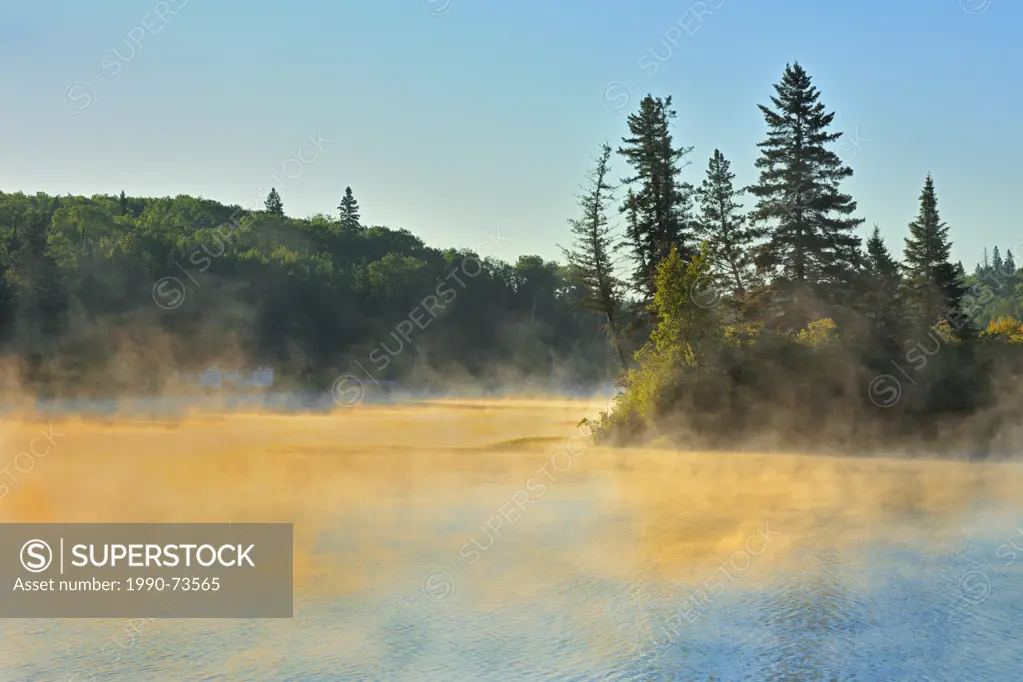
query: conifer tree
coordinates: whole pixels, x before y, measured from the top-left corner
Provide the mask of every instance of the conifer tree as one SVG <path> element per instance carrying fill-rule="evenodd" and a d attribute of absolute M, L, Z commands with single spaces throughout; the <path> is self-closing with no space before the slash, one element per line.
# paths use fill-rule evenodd
<path fill-rule="evenodd" d="M 904 294 L 912 321 L 921 326 L 929 327 L 938 323 L 941 318 L 947 318 L 952 326 L 959 330 L 968 326 L 968 322 L 961 319 L 961 305 L 965 288 L 949 258 L 951 243 L 948 239 L 948 227 L 940 218 L 937 205 L 937 198 L 932 176 L 928 173 L 919 199 L 920 206 L 917 218 L 909 224 L 910 236 L 905 239 L 904 263 L 906 275 L 904 281 Z"/>
<path fill-rule="evenodd" d="M 359 207 L 350 186 L 345 188 L 345 193 L 338 207 L 342 229 L 352 232 L 359 231 L 361 228 Z"/>
<path fill-rule="evenodd" d="M 607 320 L 609 333 L 623 369 L 629 368 L 621 342 L 621 337 L 617 318 L 622 301 L 624 285 L 615 275 L 613 254 L 616 244 L 607 216 L 607 207 L 613 199 L 614 187 L 608 183 L 609 165 L 612 149 L 608 144 L 604 144 L 593 171 L 589 175 L 590 181 L 579 201 L 582 217 L 569 220 L 574 238 L 573 249 L 562 249 L 574 279 L 582 287 L 583 295 L 576 303 L 581 308 L 599 313 Z"/>
<path fill-rule="evenodd" d="M 787 318 L 788 326 L 803 327 L 809 320 L 807 295 L 812 295 L 827 304 L 849 300 L 861 261 L 860 240 L 853 232 L 864 220 L 850 217 L 856 210 L 857 203 L 840 189 L 840 182 L 854 173 L 828 145 L 837 141 L 843 133 L 829 131 L 834 117 L 819 100 L 820 94 L 803 68 L 795 63 L 787 66 L 769 106 L 759 105 L 768 127 L 767 139 L 758 144 L 762 154 L 755 163 L 760 170 L 759 182 L 748 189 L 758 200 L 753 216 L 757 223 L 769 227 L 768 240 L 758 259 L 762 267 L 774 273 L 775 283 L 793 305 L 793 312 Z"/>
<path fill-rule="evenodd" d="M 872 233 L 866 244 L 866 293 L 865 300 L 868 317 L 872 324 L 872 332 L 876 345 L 884 350 L 891 352 L 898 350 L 900 345 L 902 310 L 900 294 L 901 276 L 899 263 L 892 257 L 880 234 L 879 228 L 875 225 Z"/>
<path fill-rule="evenodd" d="M 1001 277 L 1002 290 L 1001 293 L 1003 297 L 1013 296 L 1018 282 L 1016 275 L 1017 266 L 1014 259 L 1014 255 L 1011 249 L 1006 249 L 1006 254 L 1003 261 L 1003 273 Z"/>
<path fill-rule="evenodd" d="M 1005 257 L 1003 261 L 1003 271 L 1009 275 L 1014 275 L 1017 269 L 1017 267 L 1015 263 L 1013 251 L 1007 248 Z"/>
<path fill-rule="evenodd" d="M 988 256 L 988 251 L 986 247 L 983 248 L 983 260 L 977 263 L 973 275 L 978 281 L 984 280 L 988 275 L 990 271 L 990 264 Z"/>
<path fill-rule="evenodd" d="M 275 188 L 272 188 L 264 203 L 265 209 L 267 212 L 284 217 L 283 203 L 279 194 Z"/>
<path fill-rule="evenodd" d="M 629 216 L 627 231 L 636 265 L 632 284 L 644 297 L 645 301 L 651 301 L 655 288 L 656 269 L 659 262 L 676 246 L 682 260 L 688 260 L 694 252 L 692 241 L 692 187 L 680 179 L 680 174 L 685 165 L 684 159 L 692 147 L 675 146 L 671 130 L 671 122 L 676 116 L 670 96 L 660 99 L 648 94 L 640 103 L 640 112 L 628 115 L 629 137 L 623 138 L 623 146 L 618 149 L 633 169 L 633 174 L 621 181 L 630 189 L 621 211 Z"/>
<path fill-rule="evenodd" d="M 744 298 L 754 275 L 752 271 L 752 251 L 755 239 L 761 235 L 759 231 L 749 226 L 737 200 L 745 190 L 735 188 L 733 183 L 735 176 L 730 170 L 730 163 L 716 148 L 708 164 L 705 178 L 695 192 L 701 207 L 701 213 L 696 223 L 696 237 L 708 241 L 711 264 L 720 278 L 727 282 L 735 297 L 740 300 Z"/>

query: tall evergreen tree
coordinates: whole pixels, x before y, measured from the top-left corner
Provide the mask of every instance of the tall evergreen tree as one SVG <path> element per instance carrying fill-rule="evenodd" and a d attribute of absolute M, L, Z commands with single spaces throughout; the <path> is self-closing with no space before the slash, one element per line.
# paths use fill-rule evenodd
<path fill-rule="evenodd" d="M 633 169 L 633 174 L 622 181 L 630 190 L 621 210 L 629 216 L 627 231 L 636 264 L 632 285 L 650 302 L 654 293 L 657 264 L 676 246 L 683 261 L 692 256 L 692 187 L 680 179 L 680 174 L 685 165 L 684 159 L 692 147 L 675 146 L 671 130 L 671 122 L 676 116 L 670 96 L 660 99 L 648 94 L 640 103 L 640 112 L 628 115 L 629 137 L 623 138 L 623 146 L 618 149 Z"/>
<path fill-rule="evenodd" d="M 737 200 L 745 191 L 735 188 L 733 183 L 735 176 L 730 170 L 730 163 L 716 148 L 708 164 L 705 178 L 695 193 L 701 206 L 701 214 L 696 223 L 696 234 L 699 239 L 707 241 L 712 266 L 720 277 L 726 282 L 738 301 L 744 298 L 754 275 L 752 271 L 752 252 L 755 240 L 762 235 L 760 231 L 749 226 Z"/>
<path fill-rule="evenodd" d="M 125 192 L 122 190 L 120 193 L 118 202 L 120 215 L 124 216 L 127 212 L 128 207 L 127 204 L 127 200 Z"/>
<path fill-rule="evenodd" d="M 997 245 L 993 247 L 991 262 L 991 267 L 996 278 L 1001 278 L 1003 273 L 1003 261 L 998 247 Z"/>
<path fill-rule="evenodd" d="M 351 186 L 345 188 L 345 193 L 338 207 L 341 225 L 344 230 L 354 232 L 361 229 L 360 216 L 358 203 L 354 197 Z"/>
<path fill-rule="evenodd" d="M 279 194 L 275 188 L 272 188 L 264 203 L 265 209 L 267 212 L 284 217 L 283 203 Z"/>
<path fill-rule="evenodd" d="M 1019 280 L 1016 275 L 1017 268 L 1012 249 L 1006 249 L 1006 254 L 1004 258 L 1002 269 L 1002 273 L 1000 277 L 1001 293 L 1002 297 L 1009 297 L 1014 295 Z"/>
<path fill-rule="evenodd" d="M 615 275 L 613 254 L 615 243 L 606 213 L 608 205 L 613 199 L 614 187 L 608 183 L 609 165 L 612 149 L 608 144 L 604 144 L 595 166 L 589 177 L 591 181 L 579 201 L 582 217 L 569 220 L 574 238 L 573 250 L 562 249 L 575 281 L 582 287 L 583 295 L 577 303 L 581 308 L 599 313 L 605 317 L 611 337 L 623 369 L 628 369 L 628 363 L 621 342 L 621 337 L 617 318 L 623 297 L 623 285 Z"/>
<path fill-rule="evenodd" d="M 761 266 L 774 273 L 777 288 L 794 306 L 793 315 L 787 316 L 787 324 L 802 327 L 808 321 L 812 304 L 805 296 L 812 295 L 827 304 L 848 300 L 861 259 L 860 240 L 853 232 L 864 220 L 850 217 L 856 211 L 857 203 L 839 188 L 840 182 L 854 174 L 827 145 L 837 141 L 843 133 L 828 131 L 836 114 L 827 112 L 809 76 L 798 63 L 787 65 L 770 106 L 758 105 L 769 128 L 767 139 L 758 144 L 762 154 L 755 163 L 760 170 L 759 182 L 748 189 L 758 200 L 753 216 L 757 223 L 770 226 L 768 240 L 760 256 Z"/>
<path fill-rule="evenodd" d="M 937 205 L 937 198 L 932 176 L 928 173 L 919 199 L 920 206 L 917 218 L 909 224 L 910 236 L 905 239 L 904 264 L 906 275 L 904 282 L 904 291 L 912 321 L 918 325 L 927 327 L 937 324 L 940 318 L 948 318 L 950 323 L 958 329 L 968 325 L 960 319 L 961 304 L 965 288 L 949 258 L 951 243 L 948 239 L 948 227 L 940 218 Z"/>
<path fill-rule="evenodd" d="M 1005 273 L 1011 276 L 1015 274 L 1017 267 L 1014 259 L 1014 255 L 1012 249 L 1007 249 L 1003 264 L 1003 269 Z"/>
<path fill-rule="evenodd" d="M 866 244 L 866 286 L 865 307 L 872 326 L 872 330 L 875 346 L 889 352 L 894 352 L 899 349 L 901 340 L 901 322 L 903 315 L 902 303 L 900 295 L 901 281 L 900 265 L 891 255 L 880 234 L 879 228 L 875 225 L 872 233 Z"/>

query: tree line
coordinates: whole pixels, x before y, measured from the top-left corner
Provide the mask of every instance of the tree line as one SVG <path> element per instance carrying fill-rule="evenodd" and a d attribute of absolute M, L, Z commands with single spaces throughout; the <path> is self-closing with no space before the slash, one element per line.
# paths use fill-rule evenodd
<path fill-rule="evenodd" d="M 531 389 L 586 389 L 607 379 L 609 346 L 599 317 L 572 304 L 580 292 L 564 265 L 528 254 L 511 263 L 470 249 L 433 249 L 407 230 L 364 224 L 355 194 L 346 187 L 335 214 L 298 218 L 286 216 L 282 196 L 273 188 L 260 211 L 189 196 L 145 198 L 120 195 L 74 196 L 0 194 L 0 342 L 9 384 L 42 395 L 103 395 L 169 391 L 175 376 L 218 363 L 221 367 L 270 365 L 283 388 L 324 390 L 358 363 L 380 380 L 398 380 L 412 388 L 436 389 L 467 382 L 494 388 L 503 384 Z M 426 301 L 432 315 L 411 331 L 408 320 Z M 437 302 L 438 285 L 446 279 L 451 285 Z"/>

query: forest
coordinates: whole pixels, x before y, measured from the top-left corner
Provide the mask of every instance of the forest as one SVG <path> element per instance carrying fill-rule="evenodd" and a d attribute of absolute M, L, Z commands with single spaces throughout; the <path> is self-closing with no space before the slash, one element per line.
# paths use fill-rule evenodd
<path fill-rule="evenodd" d="M 280 195 L 273 189 L 263 210 L 249 211 L 198 197 L 139 198 L 117 195 L 91 197 L 0 194 L 0 260 L 4 273 L 0 295 L 0 333 L 11 382 L 38 395 L 99 396 L 163 393 L 178 375 L 208 367 L 274 367 L 278 388 L 320 391 L 358 362 L 379 379 L 400 379 L 410 386 L 471 381 L 547 387 L 554 380 L 572 390 L 606 379 L 608 343 L 599 318 L 572 304 L 580 296 L 565 267 L 535 256 L 522 256 L 513 264 L 464 250 L 431 248 L 407 230 L 363 225 L 357 201 L 350 187 L 344 194 L 337 214 L 298 219 L 286 216 Z M 408 318 L 433 294 L 430 323 L 407 334 Z"/>
<path fill-rule="evenodd" d="M 988 443 L 1014 419 L 1010 406 L 1023 339 L 1023 270 L 1017 270 L 1012 245 L 993 246 L 971 270 L 949 260 L 952 229 L 939 218 L 938 180 L 922 172 L 919 197 L 907 197 L 905 243 L 889 247 L 877 227 L 861 237 L 866 220 L 842 185 L 854 172 L 834 151 L 841 136 L 808 73 L 797 62 L 786 66 L 769 102 L 757 106 L 766 130 L 748 187 L 739 184 L 726 156 L 716 148 L 705 164 L 693 165 L 692 147 L 677 140 L 672 98 L 647 95 L 629 115 L 620 145 L 599 145 L 592 170 L 583 180 L 577 215 L 568 219 L 560 261 L 525 255 L 510 264 L 497 255 L 432 247 L 408 230 L 364 224 L 352 187 L 343 189 L 335 212 L 303 218 L 289 217 L 275 188 L 258 211 L 196 197 L 64 196 L 0 194 L 0 341 L 10 382 L 37 395 L 86 396 L 163 393 L 176 376 L 214 363 L 274 367 L 283 387 L 322 390 L 357 362 L 377 378 L 440 390 L 454 384 L 581 392 L 616 380 L 623 391 L 597 424 L 600 437 L 618 442 L 652 438 L 703 444 L 824 441 L 835 443 L 927 438 L 950 442 L 949 433 Z"/>

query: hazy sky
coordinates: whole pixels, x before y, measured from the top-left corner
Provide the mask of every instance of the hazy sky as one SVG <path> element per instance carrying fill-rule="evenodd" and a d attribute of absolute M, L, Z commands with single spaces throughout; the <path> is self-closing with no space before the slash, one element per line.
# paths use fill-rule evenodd
<path fill-rule="evenodd" d="M 676 139 L 694 147 L 685 179 L 699 183 L 714 147 L 722 149 L 743 185 L 756 179 L 752 163 L 766 127 L 756 105 L 766 103 L 787 62 L 797 59 L 808 71 L 850 142 L 838 150 L 856 171 L 846 188 L 858 200 L 864 236 L 876 221 L 898 255 L 926 173 L 934 173 L 942 216 L 952 228 L 953 256 L 972 270 L 984 246 L 1023 247 L 1023 231 L 1018 230 L 1021 93 L 1023 3 L 1000 0 L 774 0 L 713 0 L 673 2 L 662 0 L 312 0 L 288 3 L 268 0 L 106 0 L 97 4 L 59 0 L 6 1 L 0 16 L 0 75 L 4 101 L 0 190 L 66 194 L 195 195 L 254 207 L 253 196 L 276 184 L 289 215 L 334 212 L 346 184 L 353 187 L 366 223 L 408 228 L 433 246 L 474 246 L 500 227 L 507 261 L 525 252 L 556 258 L 569 237 L 565 219 L 576 213 L 575 194 L 603 140 L 616 145 L 625 132 L 623 106 L 630 112 L 643 94 L 673 95 L 678 113 Z M 627 173 L 619 160 L 614 176 Z"/>

